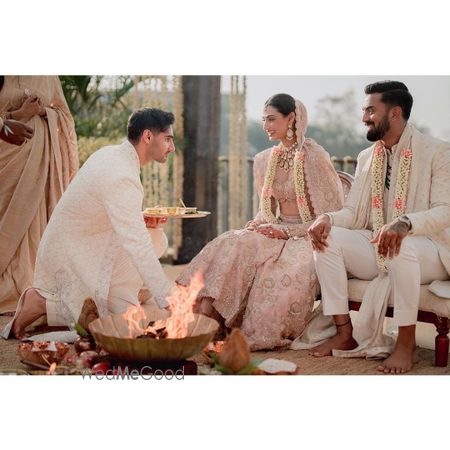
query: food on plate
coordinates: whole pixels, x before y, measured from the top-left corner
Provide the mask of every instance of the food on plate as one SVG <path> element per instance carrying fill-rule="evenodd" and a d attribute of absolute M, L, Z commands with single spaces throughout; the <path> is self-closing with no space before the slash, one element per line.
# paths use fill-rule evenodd
<path fill-rule="evenodd" d="M 197 214 L 197 207 L 192 207 L 186 208 L 188 207 L 169 206 L 165 207 L 161 206 L 156 207 L 149 207 L 144 210 L 144 214 L 149 215 L 156 215 L 154 216 L 162 215 L 177 216 L 187 214 Z"/>
<path fill-rule="evenodd" d="M 146 214 L 160 214 L 160 208 L 154 207 L 152 208 L 146 208 L 144 212 Z"/>

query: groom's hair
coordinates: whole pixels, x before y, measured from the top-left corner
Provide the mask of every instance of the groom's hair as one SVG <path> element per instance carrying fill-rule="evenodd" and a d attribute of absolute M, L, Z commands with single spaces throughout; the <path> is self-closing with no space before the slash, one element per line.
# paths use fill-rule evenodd
<path fill-rule="evenodd" d="M 365 87 L 365 93 L 366 95 L 378 93 L 382 93 L 381 100 L 382 102 L 390 106 L 401 106 L 403 118 L 407 121 L 409 119 L 413 103 L 413 98 L 405 84 L 397 81 L 381 81 L 370 84 Z"/>
<path fill-rule="evenodd" d="M 157 134 L 167 130 L 175 121 L 173 113 L 154 108 L 143 108 L 135 111 L 129 117 L 127 125 L 127 136 L 129 141 L 133 142 L 137 142 L 146 128 Z"/>

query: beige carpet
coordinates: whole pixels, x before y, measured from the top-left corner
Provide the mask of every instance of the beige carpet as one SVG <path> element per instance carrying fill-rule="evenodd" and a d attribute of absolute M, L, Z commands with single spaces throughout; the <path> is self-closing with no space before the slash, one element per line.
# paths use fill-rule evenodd
<path fill-rule="evenodd" d="M 308 375 L 383 375 L 375 369 L 380 362 L 354 358 L 350 359 L 336 358 L 332 357 L 320 358 L 310 357 L 307 351 L 279 350 L 280 351 L 260 352 L 256 352 L 252 354 L 253 358 L 259 360 L 270 358 L 284 359 L 293 362 L 298 366 L 299 374 Z M 20 363 L 17 353 L 18 340 L 4 340 L 0 338 L 0 373 L 16 373 L 20 374 L 31 373 L 31 369 L 27 366 Z M 416 364 L 410 374 L 419 375 L 438 375 L 443 374 L 450 375 L 450 366 L 443 368 L 433 367 L 434 354 L 431 350 L 418 347 Z M 9 317 L 0 316 L 0 327 L 3 327 L 10 319 Z M 204 361 L 200 355 L 193 359 L 200 363 Z"/>
<path fill-rule="evenodd" d="M 296 363 L 300 374 L 311 375 L 384 375 L 376 370 L 379 362 L 356 358 L 349 359 L 329 357 L 321 358 L 310 357 L 307 351 L 280 350 L 267 352 L 255 352 L 252 357 L 259 360 L 270 358 L 284 359 Z M 450 375 L 450 365 L 444 368 L 434 367 L 434 360 L 433 343 L 436 329 L 432 325 L 418 323 L 417 340 L 419 346 L 417 352 L 417 361 L 413 369 L 409 374 L 420 375 L 438 375 L 443 374 Z M 22 373 L 31 369 L 27 366 L 21 364 L 17 355 L 18 341 L 12 340 L 6 341 L 0 338 L 0 372 L 15 372 Z M 163 267 L 169 279 L 174 280 L 180 272 L 184 266 L 173 266 L 164 264 Z M 11 318 L 0 316 L 0 329 L 6 324 Z M 198 356 L 193 359 L 199 363 L 203 362 L 202 356 Z"/>

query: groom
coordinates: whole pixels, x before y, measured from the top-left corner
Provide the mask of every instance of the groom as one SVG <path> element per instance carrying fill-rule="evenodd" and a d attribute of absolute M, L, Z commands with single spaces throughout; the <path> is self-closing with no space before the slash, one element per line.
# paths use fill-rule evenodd
<path fill-rule="evenodd" d="M 360 279 L 369 280 L 377 279 L 364 296 L 365 305 L 383 304 L 392 291 L 394 306 L 394 324 L 398 326 L 399 332 L 393 352 L 377 369 L 386 373 L 402 373 L 412 369 L 415 352 L 415 333 L 419 301 L 420 285 L 436 280 L 448 280 L 450 271 L 450 145 L 421 133 L 408 123 L 413 100 L 406 86 L 402 82 L 384 81 L 366 86 L 362 120 L 368 128 L 367 139 L 376 143 L 360 153 L 353 186 L 344 207 L 341 211 L 320 215 L 309 229 L 318 277 L 321 285 L 324 315 L 333 315 L 337 333 L 329 340 L 311 351 L 314 356 L 332 355 L 332 350 L 364 349 L 360 338 L 356 343 L 348 307 L 347 272 Z M 367 345 L 375 347 L 374 340 L 367 339 Z M 363 327 L 359 327 L 360 335 L 367 334 Z M 367 325 L 375 319 L 368 315 Z"/>
<path fill-rule="evenodd" d="M 26 290 L 20 299 L 14 320 L 1 333 L 6 339 L 11 331 L 17 339 L 23 337 L 25 328 L 46 313 L 49 326 L 69 325 L 77 321 L 85 298 L 92 297 L 101 315 L 124 312 L 129 305 L 137 305 L 140 288 L 147 288 L 160 309 L 168 306 L 166 298 L 172 287 L 163 271 L 158 259 L 167 247 L 167 238 L 156 222 L 145 224 L 142 215 L 144 193 L 140 178 L 140 167 L 150 162 L 165 163 L 171 153 L 175 151 L 172 127 L 175 118 L 172 113 L 156 109 L 144 108 L 133 113 L 128 120 L 127 140 L 120 145 L 110 146 L 100 149 L 91 156 L 73 180 L 57 205 L 42 238 L 38 252 L 33 287 Z"/>

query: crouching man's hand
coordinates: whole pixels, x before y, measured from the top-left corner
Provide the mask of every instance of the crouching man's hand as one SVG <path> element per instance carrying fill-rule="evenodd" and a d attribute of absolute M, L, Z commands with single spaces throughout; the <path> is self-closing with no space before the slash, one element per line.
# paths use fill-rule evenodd
<path fill-rule="evenodd" d="M 167 223 L 167 218 L 160 218 L 150 217 L 144 216 L 144 220 L 147 228 L 154 228 L 152 229 L 158 228 L 166 223 Z"/>

